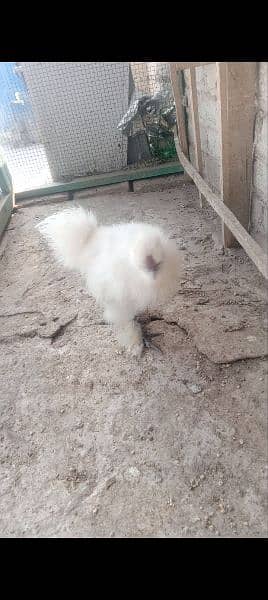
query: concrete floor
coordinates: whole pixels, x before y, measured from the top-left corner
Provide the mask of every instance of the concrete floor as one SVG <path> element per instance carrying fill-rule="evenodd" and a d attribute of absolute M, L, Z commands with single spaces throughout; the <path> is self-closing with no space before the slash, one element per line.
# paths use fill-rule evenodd
<path fill-rule="evenodd" d="M 139 220 L 161 224 L 176 240 L 185 258 L 185 276 L 174 299 L 159 312 L 142 315 L 148 330 L 163 333 L 157 340 L 164 353 L 146 351 L 140 361 L 121 352 L 111 330 L 102 323 L 102 315 L 86 291 L 80 276 L 64 272 L 54 262 L 34 226 L 44 217 L 65 206 L 64 200 L 27 205 L 14 214 L 0 246 L 0 379 L 1 383 L 0 460 L 0 536 L 5 537 L 261 537 L 267 536 L 267 415 L 266 408 L 267 374 L 267 291 L 262 277 L 241 248 L 223 253 L 218 241 L 219 221 L 209 206 L 200 211 L 196 187 L 175 177 L 136 185 L 135 193 L 126 193 L 126 186 L 115 188 L 115 194 L 105 189 L 88 193 L 88 203 L 104 223 Z"/>

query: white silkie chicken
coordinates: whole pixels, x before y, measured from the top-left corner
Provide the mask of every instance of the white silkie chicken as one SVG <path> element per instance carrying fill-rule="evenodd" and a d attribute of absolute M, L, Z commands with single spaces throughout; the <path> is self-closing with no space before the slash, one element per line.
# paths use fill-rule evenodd
<path fill-rule="evenodd" d="M 175 242 L 169 239 L 158 226 L 140 223 L 118 224 L 110 226 L 99 226 L 94 215 L 81 207 L 73 207 L 50 216 L 36 226 L 52 248 L 57 259 L 65 268 L 80 272 L 85 278 L 89 292 L 104 310 L 104 319 L 115 328 L 119 343 L 133 356 L 141 356 L 145 342 L 140 324 L 134 318 L 145 309 L 156 307 L 163 302 L 175 292 L 180 274 L 180 261 Z"/>

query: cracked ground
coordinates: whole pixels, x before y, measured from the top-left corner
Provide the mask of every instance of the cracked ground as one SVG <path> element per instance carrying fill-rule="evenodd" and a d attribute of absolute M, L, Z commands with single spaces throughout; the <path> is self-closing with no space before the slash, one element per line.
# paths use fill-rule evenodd
<path fill-rule="evenodd" d="M 184 258 L 185 272 L 176 295 L 165 307 L 138 316 L 148 334 L 158 334 L 153 341 L 163 352 L 147 348 L 140 360 L 132 359 L 120 350 L 113 333 L 105 323 L 99 309 L 88 295 L 81 276 L 64 271 L 55 263 L 35 227 L 39 220 L 69 204 L 62 198 L 29 203 L 14 214 L 0 245 L 0 386 L 1 409 L 0 432 L 0 536 L 8 537 L 265 537 L 267 533 L 267 327 L 267 290 L 263 279 L 241 248 L 223 251 L 219 242 L 220 222 L 208 205 L 201 210 L 196 188 L 179 176 L 154 182 L 136 184 L 135 193 L 128 193 L 122 185 L 112 193 L 105 189 L 76 195 L 76 200 L 94 210 L 100 222 L 107 224 L 132 220 L 160 224 L 175 239 Z"/>

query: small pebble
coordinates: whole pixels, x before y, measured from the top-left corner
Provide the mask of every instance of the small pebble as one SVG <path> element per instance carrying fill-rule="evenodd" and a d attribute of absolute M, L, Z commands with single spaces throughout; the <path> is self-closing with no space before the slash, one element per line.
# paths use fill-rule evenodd
<path fill-rule="evenodd" d="M 139 479 L 140 475 L 140 471 L 135 467 L 130 467 L 126 470 L 125 475 L 125 479 L 126 479 L 131 482 L 136 481 Z"/>
<path fill-rule="evenodd" d="M 209 299 L 207 298 L 200 298 L 197 302 L 198 305 L 204 305 L 208 303 L 209 303 Z"/>
<path fill-rule="evenodd" d="M 188 384 L 188 387 L 192 392 L 194 394 L 200 393 L 202 391 L 202 387 L 200 385 L 196 384 Z"/>

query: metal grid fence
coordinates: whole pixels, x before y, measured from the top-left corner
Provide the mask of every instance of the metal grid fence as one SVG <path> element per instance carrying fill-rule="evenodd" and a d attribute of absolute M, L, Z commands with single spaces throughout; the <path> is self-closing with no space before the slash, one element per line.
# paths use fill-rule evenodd
<path fill-rule="evenodd" d="M 126 62 L 48 63 L 1 63 L 0 65 L 0 150 L 4 156 L 13 179 L 15 192 L 23 192 L 33 188 L 40 188 L 55 182 L 67 182 L 79 178 L 166 163 L 177 158 L 172 131 L 175 120 L 175 107 L 167 63 Z"/>

